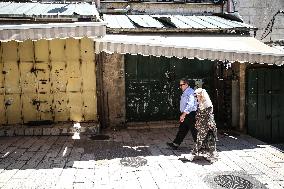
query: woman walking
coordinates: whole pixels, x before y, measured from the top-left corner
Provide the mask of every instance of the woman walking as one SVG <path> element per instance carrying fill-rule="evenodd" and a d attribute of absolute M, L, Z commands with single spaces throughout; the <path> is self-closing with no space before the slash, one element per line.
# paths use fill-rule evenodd
<path fill-rule="evenodd" d="M 196 122 L 195 126 L 197 130 L 197 140 L 194 147 L 190 160 L 193 160 L 194 156 L 198 156 L 201 153 L 205 153 L 205 157 L 208 161 L 212 163 L 217 160 L 216 155 L 217 157 L 216 148 L 217 132 L 216 123 L 214 119 L 213 108 L 213 106 L 209 96 L 205 89 L 199 88 L 195 90 L 195 95 L 197 99 L 198 103 L 198 107 L 196 117 Z"/>

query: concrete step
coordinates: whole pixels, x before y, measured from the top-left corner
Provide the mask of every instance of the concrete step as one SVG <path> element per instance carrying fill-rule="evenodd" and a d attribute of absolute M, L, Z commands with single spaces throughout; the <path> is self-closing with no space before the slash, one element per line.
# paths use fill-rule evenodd
<path fill-rule="evenodd" d="M 90 134 L 90 135 L 99 133 L 100 127 L 99 123 L 96 122 L 80 123 L 80 125 L 72 123 L 73 122 L 70 122 L 66 123 L 60 123 L 44 125 L 35 125 L 31 126 L 27 125 L 4 125 L 0 126 L 0 137 L 3 136 L 39 136 L 58 135 L 74 135 L 74 133 Z"/>

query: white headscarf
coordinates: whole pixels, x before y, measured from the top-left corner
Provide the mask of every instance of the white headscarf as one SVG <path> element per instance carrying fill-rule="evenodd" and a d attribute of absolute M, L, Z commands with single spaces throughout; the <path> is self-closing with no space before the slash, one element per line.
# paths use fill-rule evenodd
<path fill-rule="evenodd" d="M 201 101 L 198 101 L 199 107 L 202 110 L 209 107 L 213 107 L 212 103 L 208 94 L 206 90 L 201 88 L 197 88 L 199 89 L 196 89 L 194 93 L 200 95 L 201 97 Z"/>

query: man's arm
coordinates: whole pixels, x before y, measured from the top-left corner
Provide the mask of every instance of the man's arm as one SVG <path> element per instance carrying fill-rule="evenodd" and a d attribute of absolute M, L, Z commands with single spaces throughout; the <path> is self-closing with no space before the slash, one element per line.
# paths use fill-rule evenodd
<path fill-rule="evenodd" d="M 190 113 L 190 112 L 194 110 L 193 107 L 194 109 L 194 97 L 192 93 L 191 95 L 189 95 L 187 100 L 186 107 L 183 112 L 180 116 L 180 122 L 183 122 L 185 118 L 186 115 Z"/>
<path fill-rule="evenodd" d="M 195 107 L 193 106 L 195 106 L 195 102 L 194 95 L 192 94 L 188 96 L 188 98 L 185 110 L 183 111 L 188 114 L 193 111 L 195 111 Z"/>

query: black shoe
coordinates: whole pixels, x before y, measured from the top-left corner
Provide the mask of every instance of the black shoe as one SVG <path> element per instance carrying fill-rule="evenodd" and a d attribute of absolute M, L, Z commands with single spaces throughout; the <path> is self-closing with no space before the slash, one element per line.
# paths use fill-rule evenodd
<path fill-rule="evenodd" d="M 178 149 L 178 145 L 173 144 L 175 143 L 167 142 L 167 145 L 173 149 L 173 150 L 177 150 Z"/>

